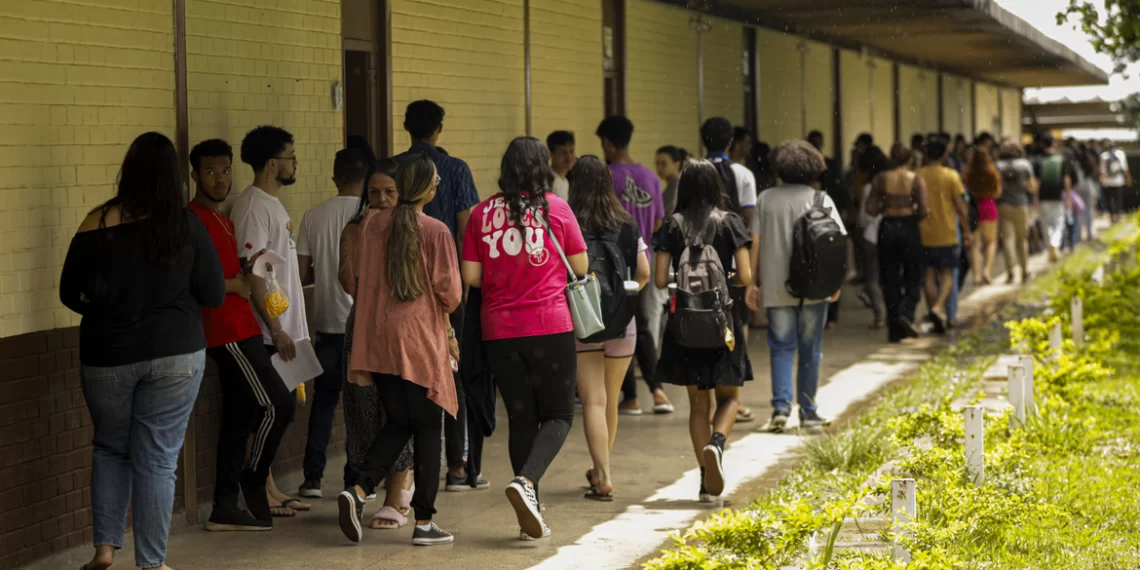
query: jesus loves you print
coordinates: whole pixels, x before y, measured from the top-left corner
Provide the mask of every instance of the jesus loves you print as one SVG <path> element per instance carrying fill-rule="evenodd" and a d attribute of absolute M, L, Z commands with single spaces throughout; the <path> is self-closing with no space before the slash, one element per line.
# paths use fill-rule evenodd
<path fill-rule="evenodd" d="M 488 247 L 487 256 L 491 259 L 498 259 L 504 255 L 514 258 L 524 253 L 532 266 L 539 267 L 545 265 L 550 256 L 550 252 L 545 246 L 545 237 L 546 231 L 540 218 L 542 214 L 532 208 L 523 212 L 521 228 L 513 219 L 505 198 L 500 197 L 486 203 L 481 214 L 480 238 Z"/>

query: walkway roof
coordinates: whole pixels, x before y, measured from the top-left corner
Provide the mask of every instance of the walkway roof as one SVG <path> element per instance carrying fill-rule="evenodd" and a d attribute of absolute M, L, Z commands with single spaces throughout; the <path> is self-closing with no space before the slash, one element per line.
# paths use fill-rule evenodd
<path fill-rule="evenodd" d="M 994 0 L 665 0 L 671 3 L 769 28 L 773 28 L 852 49 L 864 49 L 900 62 L 910 63 L 1006 86 L 1027 87 L 1107 84 L 1108 73 L 1001 7 Z"/>

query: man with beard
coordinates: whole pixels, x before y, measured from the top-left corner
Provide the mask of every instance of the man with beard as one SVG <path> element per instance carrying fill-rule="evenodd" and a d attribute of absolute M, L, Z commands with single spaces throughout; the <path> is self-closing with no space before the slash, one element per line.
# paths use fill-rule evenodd
<path fill-rule="evenodd" d="M 208 350 L 217 367 L 223 396 L 223 411 L 217 451 L 216 476 L 213 511 L 205 529 L 213 531 L 259 531 L 272 529 L 272 519 L 265 487 L 271 464 L 283 435 L 294 414 L 294 402 L 271 363 L 262 341 L 262 332 L 250 305 L 250 283 L 238 257 L 238 247 L 233 224 L 219 209 L 230 193 L 232 181 L 232 149 L 224 140 L 212 139 L 200 143 L 190 152 L 191 176 L 197 187 L 196 195 L 187 208 L 196 214 L 208 232 L 218 253 L 226 280 L 226 298 L 219 308 L 201 308 Z M 251 430 L 254 426 L 254 445 L 247 461 L 246 448 Z M 241 510 L 238 505 L 239 490 L 245 495 L 249 512 Z"/>

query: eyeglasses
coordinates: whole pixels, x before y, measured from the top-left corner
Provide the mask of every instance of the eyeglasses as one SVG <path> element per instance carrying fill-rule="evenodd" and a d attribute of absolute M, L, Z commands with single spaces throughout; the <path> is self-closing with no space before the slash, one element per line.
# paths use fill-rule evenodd
<path fill-rule="evenodd" d="M 291 156 L 276 156 L 272 157 L 273 159 L 291 161 L 295 163 L 297 162 L 297 158 L 296 154 Z"/>
<path fill-rule="evenodd" d="M 442 180 L 440 176 L 437 173 L 437 175 L 435 178 L 435 184 L 437 187 L 441 184 Z"/>

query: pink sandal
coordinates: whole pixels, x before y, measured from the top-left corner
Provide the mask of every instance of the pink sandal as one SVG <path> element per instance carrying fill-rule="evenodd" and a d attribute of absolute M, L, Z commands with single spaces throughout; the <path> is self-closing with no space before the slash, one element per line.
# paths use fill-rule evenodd
<path fill-rule="evenodd" d="M 399 529 L 407 524 L 407 517 L 392 507 L 385 505 L 379 509 L 373 517 L 371 521 L 370 527 L 374 529 L 389 530 Z"/>

